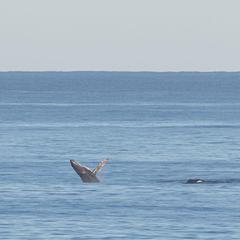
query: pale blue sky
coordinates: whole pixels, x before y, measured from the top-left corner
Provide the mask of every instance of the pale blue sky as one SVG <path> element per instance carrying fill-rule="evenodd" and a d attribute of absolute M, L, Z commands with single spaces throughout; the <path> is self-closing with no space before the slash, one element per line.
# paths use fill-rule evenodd
<path fill-rule="evenodd" d="M 84 70 L 155 71 L 233 71 L 240 70 L 240 0 L 235 0 L 0 0 L 0 71 L 11 70 Z"/>

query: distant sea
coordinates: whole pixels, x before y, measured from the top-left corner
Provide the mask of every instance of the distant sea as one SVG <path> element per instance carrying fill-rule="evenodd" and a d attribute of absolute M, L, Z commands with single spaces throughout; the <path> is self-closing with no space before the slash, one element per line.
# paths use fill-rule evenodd
<path fill-rule="evenodd" d="M 154 239 L 173 240 L 180 239 L 219 240 L 240 239 L 240 78 L 240 72 L 232 73 L 217 72 L 211 73 L 184 72 L 178 73 L 122 72 L 1 72 L 0 78 L 0 239 L 6 240 L 33 239 L 72 239 Z M 109 162 L 99 174 L 100 184 L 84 184 L 69 164 L 69 159 L 74 159 L 93 169 L 105 157 L 111 158 Z M 184 184 L 188 178 L 200 178 L 208 181 L 203 184 Z"/>

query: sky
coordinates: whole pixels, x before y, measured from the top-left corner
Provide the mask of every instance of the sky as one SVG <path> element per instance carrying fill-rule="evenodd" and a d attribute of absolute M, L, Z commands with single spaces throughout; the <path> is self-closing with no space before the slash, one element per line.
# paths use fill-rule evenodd
<path fill-rule="evenodd" d="M 240 0 L 234 0 L 0 0 L 0 71 L 144 71 L 240 71 Z"/>

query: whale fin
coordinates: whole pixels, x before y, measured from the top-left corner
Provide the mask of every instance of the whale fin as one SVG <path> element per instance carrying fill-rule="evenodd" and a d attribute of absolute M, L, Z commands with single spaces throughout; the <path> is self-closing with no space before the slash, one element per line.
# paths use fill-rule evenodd
<path fill-rule="evenodd" d="M 98 171 L 99 172 L 100 171 L 109 160 L 110 159 L 104 159 L 104 160 L 100 162 L 94 170 L 92 170 L 92 173 L 96 175 Z"/>
<path fill-rule="evenodd" d="M 70 160 L 71 165 L 78 175 L 79 175 L 83 182 L 90 183 L 94 183 L 99 182 L 98 177 L 97 179 L 96 174 L 93 173 L 91 169 L 78 163 L 78 162 L 74 160 Z"/>

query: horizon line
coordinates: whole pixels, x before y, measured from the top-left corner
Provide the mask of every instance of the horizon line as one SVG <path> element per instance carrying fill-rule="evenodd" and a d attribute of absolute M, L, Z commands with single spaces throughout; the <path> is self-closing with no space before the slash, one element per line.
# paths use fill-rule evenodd
<path fill-rule="evenodd" d="M 227 71 L 222 70 L 200 71 L 193 71 L 195 70 L 190 71 L 186 70 L 180 71 L 151 71 L 149 70 L 137 71 L 119 70 L 7 70 L 1 71 L 0 69 L 0 73 L 240 73 L 240 70 L 231 71 L 225 70 Z"/>

